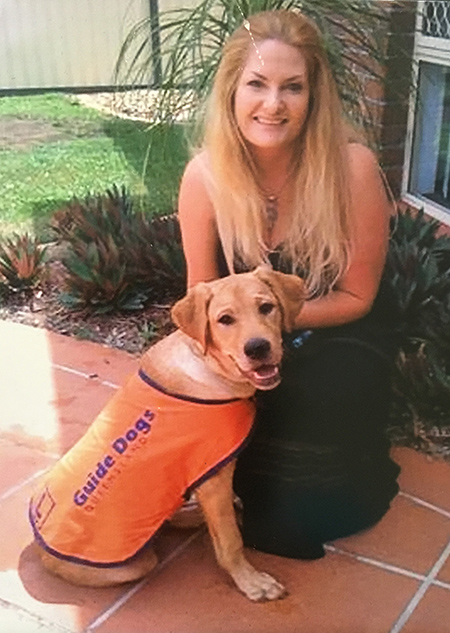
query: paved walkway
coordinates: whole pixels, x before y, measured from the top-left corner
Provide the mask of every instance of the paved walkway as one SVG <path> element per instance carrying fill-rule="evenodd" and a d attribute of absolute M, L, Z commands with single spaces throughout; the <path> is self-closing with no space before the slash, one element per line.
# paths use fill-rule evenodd
<path fill-rule="evenodd" d="M 372 530 L 329 544 L 326 558 L 312 562 L 288 560 L 250 551 L 249 556 L 254 563 L 280 579 L 291 593 L 284 601 L 254 605 L 239 594 L 215 563 L 209 539 L 203 529 L 194 532 L 167 530 L 159 542 L 160 564 L 148 578 L 134 585 L 100 590 L 77 588 L 47 574 L 40 567 L 30 547 L 31 535 L 27 520 L 27 502 L 39 475 L 73 444 L 123 379 L 137 364 L 137 359 L 125 353 L 20 325 L 0 321 L 0 378 L 1 400 L 0 427 L 0 629 L 6 633 L 333 633 L 446 633 L 450 632 L 450 465 L 428 459 L 408 449 L 395 449 L 392 456 L 402 466 L 401 491 L 385 518 Z"/>

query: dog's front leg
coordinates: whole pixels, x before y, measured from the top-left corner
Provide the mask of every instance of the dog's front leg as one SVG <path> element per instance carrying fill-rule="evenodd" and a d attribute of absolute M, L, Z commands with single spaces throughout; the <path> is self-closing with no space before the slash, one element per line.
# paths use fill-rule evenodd
<path fill-rule="evenodd" d="M 229 573 L 240 590 L 250 599 L 254 601 L 273 600 L 283 597 L 286 593 L 284 587 L 268 574 L 256 570 L 246 559 L 244 555 L 242 538 L 238 528 L 233 503 L 233 497 L 232 484 L 235 462 L 233 461 L 219 471 L 219 473 L 201 485 L 197 490 L 197 496 L 205 516 L 213 544 L 217 560 L 221 567 Z"/>

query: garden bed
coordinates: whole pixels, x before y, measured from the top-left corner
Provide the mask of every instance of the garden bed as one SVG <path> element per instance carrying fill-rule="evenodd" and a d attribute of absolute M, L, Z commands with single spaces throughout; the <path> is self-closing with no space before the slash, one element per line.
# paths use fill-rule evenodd
<path fill-rule="evenodd" d="M 115 312 L 104 314 L 94 314 L 88 310 L 74 310 L 64 307 L 59 299 L 62 277 L 62 265 L 56 260 L 49 263 L 47 278 L 34 289 L 5 294 L 0 302 L 0 319 L 6 320 L 47 329 L 60 334 L 103 344 L 135 354 L 141 354 L 147 347 L 167 334 L 174 329 L 170 316 L 171 303 L 149 304 L 142 310 L 125 313 Z"/>
<path fill-rule="evenodd" d="M 92 341 L 139 355 L 149 346 L 174 329 L 169 315 L 173 298 L 144 301 L 142 309 L 123 311 L 114 309 L 105 314 L 94 313 L 91 309 L 75 310 L 61 303 L 60 294 L 64 286 L 63 279 L 64 269 L 58 247 L 49 245 L 49 261 L 45 274 L 36 287 L 28 290 L 4 292 L 0 297 L 0 319 L 8 320 L 47 329 L 63 335 Z M 421 318 L 431 309 L 429 320 L 433 327 L 438 326 L 435 339 L 447 344 L 448 333 L 445 321 L 448 317 L 448 311 L 442 309 L 442 297 L 448 297 L 447 280 L 447 257 L 450 247 L 442 238 L 436 239 L 435 230 L 431 225 L 426 226 L 420 217 L 417 221 L 407 216 L 396 228 L 395 248 L 390 251 L 391 278 L 395 280 L 395 292 L 402 307 L 402 318 L 406 339 L 414 332 L 421 334 Z M 390 435 L 395 444 L 414 447 L 430 455 L 450 459 L 450 423 L 448 417 L 448 406 L 441 407 L 437 415 L 412 416 L 405 408 L 403 399 L 403 409 L 393 412 Z M 15 142 L 20 153 L 30 151 L 36 146 L 70 141 L 66 104 L 51 100 L 38 107 L 46 107 L 49 119 L 51 108 L 64 108 L 64 115 L 57 125 L 46 120 L 38 120 L 33 112 L 22 111 L 13 121 L 0 113 L 0 119 L 11 124 L 11 131 L 5 123 L 4 134 L 0 138 L 0 148 L 10 145 L 5 151 L 10 152 Z M 77 101 L 116 117 L 146 119 L 149 115 L 148 95 L 119 96 L 106 93 L 77 97 Z M 82 135 L 99 134 L 99 120 L 94 116 L 84 116 L 76 133 Z M 424 381 L 432 375 L 433 367 L 426 363 L 422 368 L 416 385 L 423 387 Z M 146 271 L 145 255 L 149 253 L 147 247 L 154 240 L 145 238 L 142 263 Z M 165 244 L 174 244 L 171 233 L 158 237 Z M 66 200 L 57 207 L 64 210 L 70 197 L 68 192 Z M 416 412 L 423 397 L 415 395 Z M 160 259 L 158 271 L 168 274 Z M 45 209 L 44 223 L 49 226 L 49 215 Z M 37 170 L 31 163 L 28 168 L 33 175 Z M 35 206 L 31 218 L 33 222 L 37 219 Z M 67 173 L 77 170 L 65 164 Z M 439 263 L 443 261 L 444 273 L 439 272 Z M 116 243 L 118 252 L 123 252 L 122 244 Z M 127 249 L 137 253 L 133 243 Z M 12 155 L 8 154 L 4 163 L 9 163 Z M 34 191 L 32 187 L 27 185 L 27 191 Z M 431 421 L 422 423 L 426 416 Z M 174 181 L 170 180 L 171 187 L 175 188 Z M 15 199 L 22 198 L 15 192 Z M 118 270 L 114 263 L 111 270 Z M 76 121 L 81 121 L 77 112 Z"/>

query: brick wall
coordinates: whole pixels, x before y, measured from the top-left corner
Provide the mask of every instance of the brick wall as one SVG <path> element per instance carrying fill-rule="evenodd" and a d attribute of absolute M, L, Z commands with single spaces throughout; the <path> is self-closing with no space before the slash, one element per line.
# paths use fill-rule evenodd
<path fill-rule="evenodd" d="M 384 93 L 380 100 L 379 137 L 380 160 L 394 193 L 398 196 L 400 193 L 403 168 L 410 90 L 412 82 L 412 61 L 417 0 L 396 0 L 382 3 L 388 12 L 389 18 L 387 33 L 387 53 L 385 73 Z"/>
<path fill-rule="evenodd" d="M 367 53 L 355 47 L 355 52 L 361 64 L 355 65 L 352 70 L 358 75 L 359 81 L 363 84 L 364 100 L 361 104 L 367 120 L 370 121 L 370 128 L 367 132 L 370 145 L 377 150 L 379 159 L 387 176 L 390 185 L 397 198 L 400 194 L 404 159 L 410 89 L 412 81 L 412 61 L 417 0 L 376 0 L 376 4 L 381 7 L 383 15 L 379 23 L 379 33 L 384 44 L 385 64 L 382 66 Z M 377 76 L 383 78 L 377 80 Z"/>

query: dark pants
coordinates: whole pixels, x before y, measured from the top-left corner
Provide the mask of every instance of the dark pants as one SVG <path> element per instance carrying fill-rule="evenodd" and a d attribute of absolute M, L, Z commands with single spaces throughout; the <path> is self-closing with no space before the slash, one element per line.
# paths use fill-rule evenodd
<path fill-rule="evenodd" d="M 304 344 L 296 348 L 291 336 L 287 341 L 282 384 L 274 390 L 257 394 L 258 410 L 255 429 L 249 445 L 239 458 L 235 478 L 235 490 L 244 503 L 243 534 L 245 544 L 265 552 L 296 558 L 316 558 L 323 555 L 323 543 L 355 532 L 373 525 L 384 515 L 398 490 L 396 480 L 400 468 L 389 458 L 389 443 L 385 436 L 391 397 L 391 364 L 395 351 L 392 341 L 373 334 L 365 321 L 352 325 L 315 332 Z"/>

